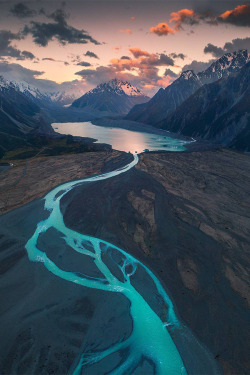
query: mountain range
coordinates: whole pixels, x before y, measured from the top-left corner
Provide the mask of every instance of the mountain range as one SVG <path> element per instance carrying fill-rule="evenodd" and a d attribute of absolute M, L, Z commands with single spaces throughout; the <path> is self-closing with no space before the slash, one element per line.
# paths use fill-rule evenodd
<path fill-rule="evenodd" d="M 207 139 L 219 142 L 227 146 L 231 146 L 244 151 L 250 151 L 250 106 L 249 71 L 250 67 L 249 56 L 247 50 L 240 51 L 226 54 L 216 61 L 208 68 L 204 71 L 196 74 L 191 70 L 186 71 L 168 87 L 164 89 L 160 89 L 151 100 L 147 103 L 135 106 L 126 117 L 127 120 L 139 121 L 153 126 L 184 135 L 191 136 L 197 138 Z"/>
<path fill-rule="evenodd" d="M 122 81 L 115 79 L 108 82 L 100 84 L 94 89 L 89 91 L 81 97 L 72 103 L 72 107 L 79 108 L 87 110 L 95 110 L 109 113 L 124 114 L 128 113 L 131 108 L 138 104 L 147 102 L 150 98 L 143 94 L 138 88 L 134 86 L 130 83 L 126 81 Z"/>
<path fill-rule="evenodd" d="M 211 83 L 221 78 L 226 77 L 231 73 L 237 71 L 248 62 L 249 58 L 247 50 L 242 50 L 240 51 L 226 54 L 216 61 L 212 63 L 212 65 L 204 71 L 196 74 L 191 70 L 183 72 L 180 77 L 164 89 L 162 87 L 151 100 L 144 104 L 138 105 L 132 108 L 131 110 L 125 119 L 137 121 L 160 127 L 157 124 L 163 120 L 181 104 L 186 99 L 205 84 Z"/>
<path fill-rule="evenodd" d="M 73 102 L 68 109 L 62 104 L 73 98 L 71 93 L 55 92 L 42 92 L 33 85 L 18 81 L 13 81 L 0 77 L 0 152 L 2 156 L 5 150 L 24 143 L 24 136 L 32 132 L 47 133 L 52 132 L 50 122 L 73 121 L 91 121 L 97 118 L 112 115 L 119 116 L 123 115 L 125 120 L 137 121 L 173 132 L 198 138 L 215 141 L 244 151 L 250 151 L 250 121 L 249 56 L 246 50 L 226 54 L 216 61 L 206 70 L 197 74 L 191 70 L 185 71 L 170 85 L 164 89 L 162 88 L 150 99 L 139 90 L 128 82 L 115 79 L 99 85 Z M 134 124 L 136 130 L 136 122 L 129 122 Z"/>
<path fill-rule="evenodd" d="M 228 77 L 220 79 L 210 84 L 205 84 L 192 95 L 188 98 L 171 114 L 165 119 L 157 125 L 170 131 L 197 138 L 212 139 L 221 143 L 230 144 L 250 123 L 250 61 L 237 72 L 230 74 Z"/>

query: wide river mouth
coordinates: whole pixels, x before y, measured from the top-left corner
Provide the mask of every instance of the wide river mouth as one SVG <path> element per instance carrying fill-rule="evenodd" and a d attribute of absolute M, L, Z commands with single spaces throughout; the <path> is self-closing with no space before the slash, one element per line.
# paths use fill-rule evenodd
<path fill-rule="evenodd" d="M 68 135 L 93 138 L 97 139 L 97 143 L 105 143 L 111 145 L 113 149 L 121 151 L 130 152 L 133 154 L 137 153 L 141 153 L 145 151 L 183 151 L 186 149 L 184 145 L 190 143 L 190 141 L 172 138 L 168 136 L 166 131 L 166 136 L 164 135 L 153 134 L 144 132 L 133 131 L 120 128 L 106 127 L 95 125 L 90 122 L 79 122 L 75 123 L 53 123 L 52 126 L 57 133 Z"/>

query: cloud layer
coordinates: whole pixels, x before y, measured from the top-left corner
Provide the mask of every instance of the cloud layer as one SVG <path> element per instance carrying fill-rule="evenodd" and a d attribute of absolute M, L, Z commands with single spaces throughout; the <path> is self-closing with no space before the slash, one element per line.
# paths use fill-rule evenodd
<path fill-rule="evenodd" d="M 162 22 L 150 28 L 150 32 L 155 34 L 159 36 L 174 34 L 182 30 L 184 25 L 188 25 L 192 26 L 197 24 L 204 23 L 217 26 L 217 25 L 222 23 L 227 24 L 243 27 L 250 27 L 250 5 L 238 5 L 233 9 L 227 10 L 223 13 L 219 15 L 214 14 L 210 12 L 198 12 L 191 9 L 182 9 L 178 11 L 171 13 L 169 22 L 171 26 L 166 22 Z"/>

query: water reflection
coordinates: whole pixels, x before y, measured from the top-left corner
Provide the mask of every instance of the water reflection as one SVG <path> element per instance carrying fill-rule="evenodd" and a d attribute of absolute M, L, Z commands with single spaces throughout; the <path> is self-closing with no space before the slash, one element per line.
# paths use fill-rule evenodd
<path fill-rule="evenodd" d="M 184 145 L 189 142 L 182 140 L 176 139 L 165 136 L 147 133 L 143 133 L 119 128 L 111 128 L 94 125 L 90 122 L 80 122 L 78 123 L 56 123 L 52 124 L 53 129 L 60 134 L 70 134 L 74 136 L 88 137 L 98 139 L 97 143 L 106 143 L 112 145 L 112 148 L 117 150 L 134 153 L 140 153 L 146 150 L 151 151 L 163 150 L 168 151 L 181 151 L 185 150 Z"/>

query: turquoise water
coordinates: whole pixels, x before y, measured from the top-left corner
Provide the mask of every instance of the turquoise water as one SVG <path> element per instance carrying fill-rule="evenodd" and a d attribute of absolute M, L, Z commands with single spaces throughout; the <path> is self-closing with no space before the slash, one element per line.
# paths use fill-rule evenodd
<path fill-rule="evenodd" d="M 184 144 L 190 143 L 186 141 L 169 137 L 166 131 L 166 136 L 139 132 L 118 128 L 112 128 L 93 125 L 91 122 L 82 122 L 80 123 L 56 123 L 52 124 L 53 129 L 60 134 L 69 134 L 75 136 L 87 137 L 97 139 L 99 143 L 106 143 L 112 145 L 112 148 L 117 150 L 134 153 L 140 153 L 145 150 L 154 151 L 160 150 L 169 151 L 181 151 L 185 150 Z"/>
<path fill-rule="evenodd" d="M 112 354 L 127 350 L 128 355 L 118 366 L 109 373 L 113 375 L 132 374 L 143 358 L 148 359 L 154 366 L 156 375 L 183 375 L 187 373 L 179 353 L 168 331 L 169 327 L 179 327 L 180 323 L 176 316 L 172 302 L 155 275 L 145 265 L 121 249 L 103 240 L 82 234 L 66 227 L 60 207 L 60 201 L 71 189 L 85 183 L 108 179 L 128 171 L 138 163 L 139 157 L 135 154 L 133 161 L 124 167 L 111 172 L 80 180 L 69 182 L 57 187 L 46 195 L 44 208 L 50 212 L 49 217 L 45 220 L 39 222 L 34 233 L 26 244 L 29 260 L 33 262 L 40 262 L 53 274 L 67 281 L 89 288 L 97 289 L 112 293 L 120 293 L 130 301 L 130 316 L 133 322 L 133 329 L 131 334 L 126 340 L 117 343 L 102 352 L 94 353 L 83 353 L 74 370 L 74 375 L 80 375 L 86 367 L 98 362 Z M 62 270 L 42 251 L 38 247 L 38 239 L 51 228 L 57 229 L 59 237 L 63 238 L 67 245 L 84 257 L 90 257 L 103 276 L 102 278 L 95 278 L 82 274 Z M 151 277 L 159 294 L 167 307 L 165 318 L 160 318 L 136 289 L 133 285 L 132 279 L 136 274 L 138 267 L 143 267 L 144 271 Z M 116 265 L 122 274 L 122 278 L 116 277 L 105 263 L 102 256 L 109 250 L 119 252 L 121 260 Z M 90 243 L 93 249 L 90 250 Z"/>

